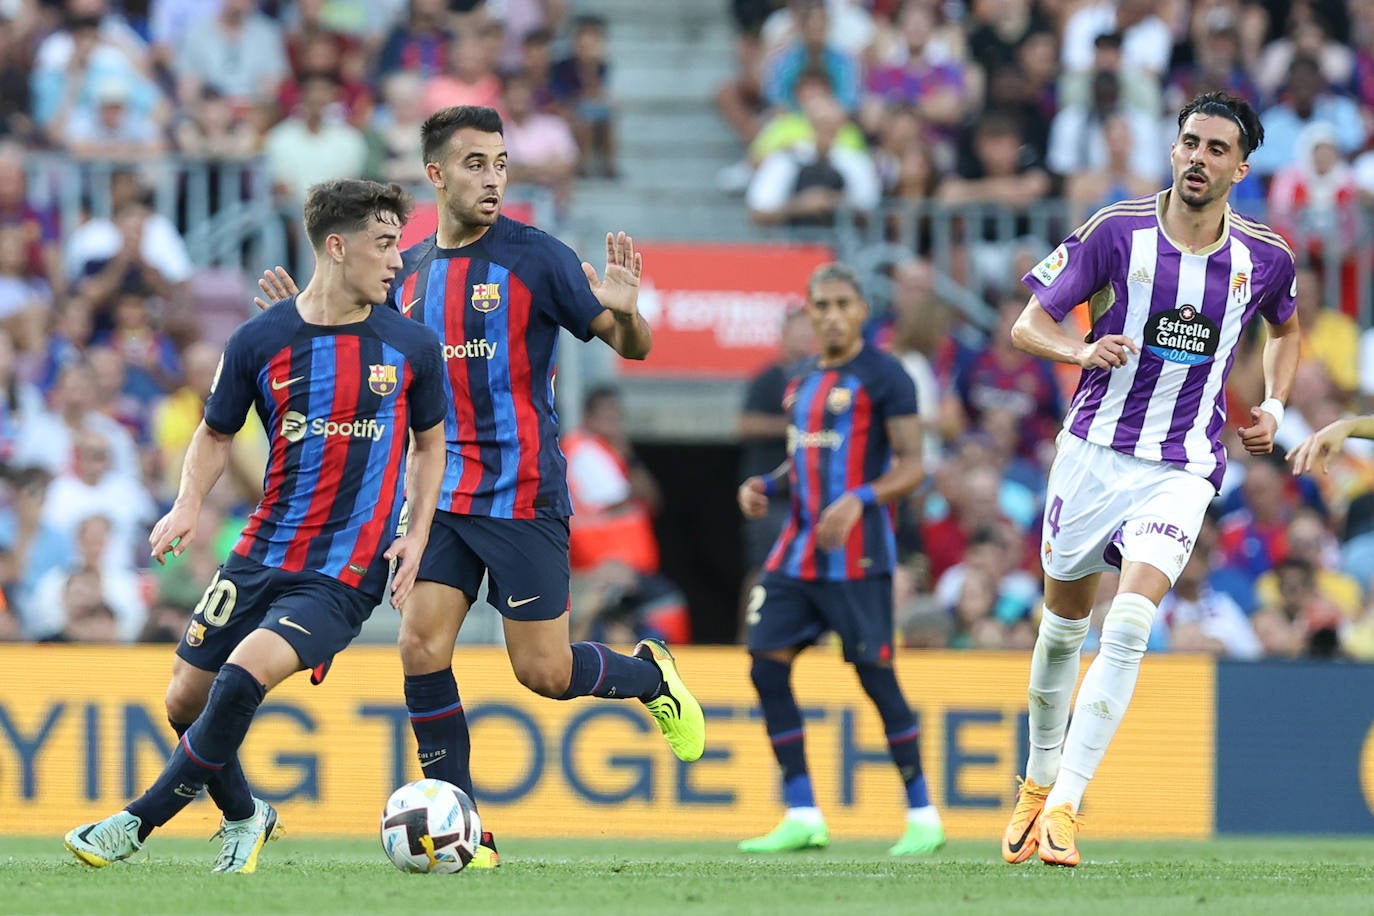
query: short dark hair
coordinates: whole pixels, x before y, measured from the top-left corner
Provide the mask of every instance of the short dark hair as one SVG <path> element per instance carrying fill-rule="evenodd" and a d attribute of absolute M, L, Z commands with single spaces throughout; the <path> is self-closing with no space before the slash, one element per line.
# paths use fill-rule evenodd
<path fill-rule="evenodd" d="M 808 280 L 807 293 L 809 297 L 817 285 L 826 282 L 844 282 L 851 286 L 860 300 L 864 298 L 862 283 L 859 274 L 853 267 L 841 262 L 829 262 L 820 265 L 815 269 Z"/>
<path fill-rule="evenodd" d="M 608 22 L 606 18 L 597 14 L 586 13 L 575 16 L 572 23 L 574 32 L 579 32 L 585 30 L 594 30 L 604 32 L 607 30 Z"/>
<path fill-rule="evenodd" d="M 464 128 L 472 128 L 481 132 L 503 134 L 503 123 L 500 115 L 493 107 L 464 105 L 447 107 L 437 111 L 426 120 L 421 129 L 423 164 L 437 161 L 440 154 L 455 132 Z"/>
<path fill-rule="evenodd" d="M 1264 138 L 1264 130 L 1258 115 L 1246 100 L 1229 94 L 1222 89 L 1198 95 L 1179 111 L 1178 124 L 1180 132 L 1188 118 L 1194 114 L 1223 117 L 1236 124 L 1241 136 L 1243 159 L 1247 159 L 1251 153 L 1262 145 Z"/>
<path fill-rule="evenodd" d="M 620 391 L 615 385 L 607 384 L 603 384 L 592 387 L 585 395 L 583 401 L 583 416 L 594 412 L 607 403 L 619 402 L 621 398 Z"/>
<path fill-rule="evenodd" d="M 309 189 L 304 208 L 304 222 L 307 235 L 312 245 L 318 250 L 331 233 L 355 233 L 364 229 L 370 219 L 394 213 L 403 226 L 409 217 L 413 204 L 412 197 L 397 184 L 384 185 L 370 180 L 348 179 L 335 179 L 312 185 Z"/>

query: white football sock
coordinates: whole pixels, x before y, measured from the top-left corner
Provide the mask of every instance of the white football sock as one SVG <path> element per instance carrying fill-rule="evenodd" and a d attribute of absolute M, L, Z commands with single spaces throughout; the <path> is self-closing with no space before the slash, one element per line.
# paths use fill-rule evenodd
<path fill-rule="evenodd" d="M 1133 694 L 1141 661 L 1145 652 L 1157 606 L 1141 594 L 1117 594 L 1104 620 L 1100 650 L 1085 675 L 1077 699 L 1074 716 L 1065 740 L 1059 776 L 1046 801 L 1046 809 L 1068 802 L 1079 811 L 1083 795 L 1119 725 Z"/>
<path fill-rule="evenodd" d="M 1078 677 L 1082 644 L 1089 628 L 1089 619 L 1074 620 L 1058 616 L 1046 606 L 1043 611 L 1032 659 L 1028 693 L 1029 751 L 1025 777 L 1038 785 L 1049 785 L 1056 780 L 1074 688 Z"/>
<path fill-rule="evenodd" d="M 812 827 L 824 826 L 824 818 L 819 808 L 814 806 L 794 807 L 786 809 L 785 817 L 790 820 L 795 820 Z"/>

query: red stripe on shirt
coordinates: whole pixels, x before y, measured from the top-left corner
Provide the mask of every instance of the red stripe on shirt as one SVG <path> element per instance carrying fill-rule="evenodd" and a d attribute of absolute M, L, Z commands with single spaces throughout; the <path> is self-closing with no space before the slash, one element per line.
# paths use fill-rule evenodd
<path fill-rule="evenodd" d="M 246 525 L 234 549 L 234 553 L 249 558 L 257 533 L 282 497 L 287 451 L 291 443 L 280 434 L 280 418 L 286 411 L 290 393 L 289 387 L 283 387 L 279 390 L 272 386 L 271 379 L 289 379 L 293 356 L 292 349 L 288 346 L 277 353 L 268 364 L 264 390 L 275 403 L 275 408 L 269 420 L 275 426 L 267 431 L 271 445 L 265 480 L 265 490 L 262 499 Z"/>
<path fill-rule="evenodd" d="M 518 445 L 518 459 L 515 494 L 512 517 L 516 519 L 530 519 L 535 517 L 534 504 L 538 494 L 540 481 L 540 449 L 539 418 L 535 410 L 531 376 L 532 370 L 526 341 L 532 304 L 531 291 L 511 273 L 508 278 L 508 363 Z"/>
<path fill-rule="evenodd" d="M 455 358 L 447 360 L 446 368 L 449 374 L 453 395 L 453 404 L 460 458 L 460 475 L 449 506 L 439 507 L 458 514 L 466 514 L 471 511 L 474 493 L 480 487 L 483 470 L 480 445 L 475 442 L 476 421 L 469 375 L 469 359 Z M 448 261 L 443 303 L 445 328 L 444 342 L 460 349 L 466 342 L 465 320 L 468 303 L 467 294 L 470 259 L 454 258 Z"/>
<path fill-rule="evenodd" d="M 402 367 L 402 378 L 391 420 L 395 426 L 385 464 L 385 469 L 379 492 L 379 502 L 371 518 L 361 526 L 349 563 L 338 576 L 341 582 L 356 587 L 361 583 L 382 539 L 391 535 L 387 530 L 397 498 L 396 493 L 410 426 L 408 395 L 414 377 L 408 360 Z M 362 569 L 364 573 L 356 573 L 356 569 Z"/>
<path fill-rule="evenodd" d="M 852 490 L 865 484 L 866 458 L 869 445 L 870 429 L 873 417 L 871 398 L 862 386 L 855 388 L 851 414 L 851 425 L 847 453 L 846 489 Z M 846 544 L 846 573 L 849 578 L 863 578 L 867 572 L 859 563 L 865 555 L 865 520 L 862 515 L 851 531 Z"/>
<path fill-rule="evenodd" d="M 821 477 L 821 448 L 808 448 L 800 451 L 806 456 L 805 466 L 797 471 L 806 474 L 807 486 L 812 503 L 812 516 L 803 545 L 799 571 L 801 578 L 809 580 L 817 577 L 816 551 L 817 547 L 816 528 L 820 515 L 825 509 L 825 492 Z M 805 432 L 817 432 L 824 429 L 824 417 L 828 393 L 838 380 L 838 373 L 827 370 L 816 387 L 807 418 Z"/>

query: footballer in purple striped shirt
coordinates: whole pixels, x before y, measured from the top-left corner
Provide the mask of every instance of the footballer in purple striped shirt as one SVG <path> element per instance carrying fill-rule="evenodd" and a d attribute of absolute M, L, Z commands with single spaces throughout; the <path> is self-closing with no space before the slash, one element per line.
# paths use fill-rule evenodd
<path fill-rule="evenodd" d="M 1029 754 L 1026 772 L 1002 845 L 1008 862 L 1023 862 L 1037 852 L 1046 864 L 1073 866 L 1080 860 L 1076 839 L 1082 797 L 1129 704 L 1158 604 L 1186 565 L 1205 511 L 1224 475 L 1225 384 L 1246 326 L 1258 316 L 1269 331 L 1263 354 L 1266 399 L 1252 409 L 1240 440 L 1252 456 L 1270 453 L 1300 356 L 1294 255 L 1276 232 L 1231 210 L 1229 193 L 1249 172 L 1248 156 L 1264 141 L 1263 127 L 1249 103 L 1220 91 L 1197 96 L 1178 113 L 1179 132 L 1171 150 L 1173 186 L 1153 196 L 1115 204 L 1099 211 L 1024 277 L 1033 296 L 1012 330 L 1013 343 L 1027 353 L 1083 368 L 1049 476 L 1043 525 L 1044 611 L 1032 659 L 1029 689 Z M 1101 647 L 1071 705 L 1080 654 L 1101 572 L 1119 567 L 1120 583 L 1102 626 Z M 1091 332 L 1085 342 L 1069 335 L 1058 322 L 1085 300 L 1090 310 Z"/>
<path fill-rule="evenodd" d="M 799 652 L 830 630 L 840 638 L 844 654 L 879 713 L 907 801 L 907 828 L 890 852 L 895 855 L 928 855 L 943 847 L 945 835 L 938 812 L 930 800 L 919 751 L 919 727 L 898 685 L 891 658 L 894 621 L 892 574 L 896 561 L 893 507 L 919 485 L 924 476 L 921 454 L 921 426 L 914 383 L 898 360 L 866 343 L 862 331 L 868 312 L 857 273 L 845 264 L 832 263 L 819 266 L 809 280 L 807 312 L 821 346 L 821 354 L 800 361 L 786 389 L 783 405 L 788 417 L 788 459 L 769 475 L 749 477 L 737 490 L 741 512 L 750 519 L 765 516 L 771 496 L 787 496 L 790 516 L 748 601 L 748 647 L 752 658 L 751 677 L 760 698 L 767 732 L 781 770 L 785 814 L 774 831 L 738 844 L 747 853 L 792 852 L 829 845 L 828 831 L 816 802 L 805 755 L 803 719 L 791 686 L 792 666 Z"/>

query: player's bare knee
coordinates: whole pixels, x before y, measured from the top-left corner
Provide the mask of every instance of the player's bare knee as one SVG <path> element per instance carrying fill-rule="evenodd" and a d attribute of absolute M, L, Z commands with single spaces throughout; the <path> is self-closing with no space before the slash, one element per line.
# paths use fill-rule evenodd
<path fill-rule="evenodd" d="M 562 698 L 567 692 L 572 679 L 571 659 L 565 664 L 560 664 L 560 660 L 555 656 L 539 654 L 512 656 L 512 667 L 518 681 L 528 689 L 539 695 L 550 698 Z"/>
<path fill-rule="evenodd" d="M 181 724 L 189 724 L 199 716 L 206 702 L 206 697 L 188 678 L 180 677 L 174 674 L 167 687 L 164 698 L 166 714 L 170 721 Z"/>
<path fill-rule="evenodd" d="M 453 645 L 446 640 L 436 638 L 435 635 L 402 627 L 398 637 L 398 648 L 404 670 L 409 674 L 423 674 L 442 670 L 450 666 L 452 661 Z"/>

